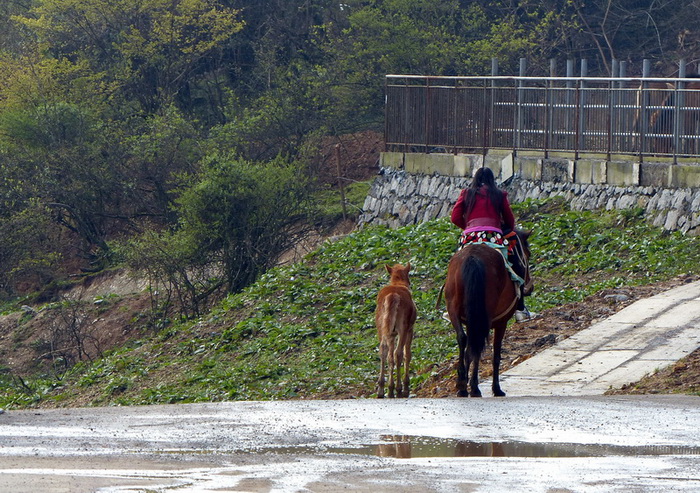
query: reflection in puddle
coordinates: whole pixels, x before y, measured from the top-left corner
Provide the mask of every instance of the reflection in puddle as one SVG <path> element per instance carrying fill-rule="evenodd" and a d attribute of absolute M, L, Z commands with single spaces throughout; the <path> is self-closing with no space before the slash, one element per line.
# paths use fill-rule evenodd
<path fill-rule="evenodd" d="M 329 449 L 328 452 L 373 455 L 382 457 L 409 458 L 454 457 L 513 457 L 534 458 L 626 456 L 694 455 L 700 455 L 700 447 L 666 446 L 655 445 L 651 446 L 628 446 L 596 444 L 548 443 L 507 442 L 479 442 L 429 437 L 385 435 L 381 437 L 381 443 L 365 447 L 346 449 Z"/>
<path fill-rule="evenodd" d="M 543 458 L 597 457 L 622 456 L 700 455 L 700 446 L 681 446 L 665 445 L 631 446 L 603 444 L 543 443 L 518 442 L 514 441 L 498 442 L 482 442 L 421 436 L 395 435 L 382 435 L 378 443 L 367 445 L 340 447 L 323 447 L 308 445 L 258 448 L 249 451 L 255 453 L 292 454 L 317 454 L 321 453 L 366 455 L 404 459 L 417 458 L 462 457 L 498 457 Z"/>

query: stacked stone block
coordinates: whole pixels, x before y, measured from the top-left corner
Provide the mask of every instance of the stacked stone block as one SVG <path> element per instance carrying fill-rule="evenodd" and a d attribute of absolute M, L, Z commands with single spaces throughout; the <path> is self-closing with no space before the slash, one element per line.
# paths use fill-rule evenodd
<path fill-rule="evenodd" d="M 579 183 L 561 178 L 572 175 L 558 160 L 551 169 L 559 173 L 542 173 L 542 179 L 524 179 L 522 171 L 524 166 L 516 167 L 516 173 L 504 182 L 512 204 L 530 199 L 542 199 L 554 196 L 562 196 L 574 210 L 619 210 L 642 207 L 650 223 L 668 230 L 678 230 L 691 235 L 700 235 L 700 188 L 670 188 L 666 186 L 614 185 L 602 183 Z M 363 212 L 359 219 L 360 224 L 386 225 L 393 228 L 422 222 L 449 215 L 462 189 L 468 186 L 472 172 L 481 162 L 477 158 L 457 176 L 432 173 L 409 172 L 394 166 L 384 167 L 372 186 L 364 204 Z"/>

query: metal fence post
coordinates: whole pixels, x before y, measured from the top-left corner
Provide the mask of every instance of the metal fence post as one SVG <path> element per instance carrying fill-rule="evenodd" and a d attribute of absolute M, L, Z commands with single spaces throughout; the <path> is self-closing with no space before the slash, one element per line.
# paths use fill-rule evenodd
<path fill-rule="evenodd" d="M 550 59 L 550 69 L 549 71 L 550 79 L 545 86 L 546 95 L 545 100 L 546 107 L 545 108 L 545 158 L 549 158 L 549 150 L 552 145 L 553 119 L 553 97 L 554 79 L 556 76 L 556 59 Z"/>
<path fill-rule="evenodd" d="M 681 116 L 681 111 L 685 111 L 685 82 L 681 80 L 678 80 L 674 86 L 674 92 L 675 96 L 674 101 L 673 141 L 673 163 L 677 165 L 677 160 L 681 141 L 680 137 L 684 132 L 683 126 L 684 120 Z M 686 77 L 686 61 L 682 58 L 679 62 L 679 71 L 678 75 L 679 79 L 683 79 Z"/>
<path fill-rule="evenodd" d="M 630 123 L 630 118 L 621 118 L 619 121 L 619 130 L 621 147 L 628 148 L 632 126 Z M 625 91 L 625 83 L 622 79 L 626 78 L 627 61 L 620 61 L 619 66 L 619 75 L 620 79 L 617 86 L 620 93 L 618 100 L 623 104 L 627 104 L 627 91 Z"/>
<path fill-rule="evenodd" d="M 525 76 L 527 63 L 525 58 L 520 58 L 519 71 L 519 76 L 517 84 L 516 115 L 515 136 L 514 149 L 514 153 L 521 148 L 522 141 L 521 143 L 523 120 L 523 113 L 522 109 L 524 92 L 523 91 L 524 83 L 523 79 Z"/>
<path fill-rule="evenodd" d="M 648 110 L 649 95 L 648 92 L 648 82 L 644 80 L 650 76 L 650 60 L 644 58 L 643 62 L 641 90 L 640 113 L 639 123 L 640 125 L 639 133 L 640 141 L 640 163 L 643 162 L 643 157 L 646 147 L 646 140 L 648 128 L 649 115 L 647 114 Z"/>
<path fill-rule="evenodd" d="M 615 78 L 619 77 L 619 64 L 618 60 L 614 59 L 612 61 L 612 78 L 608 84 L 610 93 L 609 96 L 608 126 L 607 159 L 611 160 L 612 149 L 614 137 L 617 126 L 617 95 Z"/>
<path fill-rule="evenodd" d="M 566 111 L 567 117 L 565 120 L 566 132 L 567 130 L 566 139 L 567 147 L 570 146 L 575 147 L 577 122 L 576 117 L 577 113 L 573 105 L 577 100 L 577 89 L 572 80 L 574 76 L 574 59 L 568 59 L 566 66 L 566 75 L 567 79 L 566 84 Z M 573 134 L 574 145 L 572 146 L 571 140 L 571 132 L 575 132 Z"/>
<path fill-rule="evenodd" d="M 585 124 L 586 112 L 586 86 L 584 77 L 587 77 L 587 60 L 583 58 L 580 62 L 581 78 L 579 82 L 578 126 L 577 139 L 578 140 L 577 147 L 577 159 L 578 157 L 578 152 L 587 150 L 585 138 L 586 132 Z"/>
<path fill-rule="evenodd" d="M 483 153 L 485 156 L 488 150 L 493 144 L 494 124 L 495 117 L 494 112 L 494 105 L 496 86 L 496 82 L 495 77 L 497 77 L 499 72 L 498 58 L 493 57 L 491 60 L 491 73 L 490 88 L 488 89 L 489 95 L 489 100 L 488 123 L 484 128 L 485 136 L 485 147 Z"/>
<path fill-rule="evenodd" d="M 425 114 L 424 119 L 425 123 L 424 132 L 424 142 L 425 152 L 428 153 L 430 148 L 430 127 L 431 101 L 431 97 L 430 78 L 426 77 L 425 82 L 426 80 L 426 92 L 425 96 L 426 100 L 425 107 Z"/>

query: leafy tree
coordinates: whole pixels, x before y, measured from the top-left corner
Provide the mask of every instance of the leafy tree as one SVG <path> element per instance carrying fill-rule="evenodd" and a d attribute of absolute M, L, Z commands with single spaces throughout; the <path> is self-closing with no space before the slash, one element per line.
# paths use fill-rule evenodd
<path fill-rule="evenodd" d="M 22 53 L 22 47 L 20 31 L 17 25 L 13 20 L 13 16 L 26 14 L 32 6 L 33 0 L 5 0 L 0 3 L 0 53 L 4 51 L 18 53 Z"/>
<path fill-rule="evenodd" d="M 11 93 L 0 115 L 0 181 L 6 183 L 3 214 L 11 214 L 20 211 L 32 200 L 40 200 L 45 206 L 53 208 L 55 220 L 76 233 L 84 240 L 86 252 L 94 246 L 105 249 L 106 219 L 121 215 L 115 210 L 123 195 L 126 179 L 120 173 L 120 167 L 110 163 L 110 150 L 116 142 L 102 120 L 90 109 L 62 98 L 65 93 L 59 88 L 61 64 L 48 63 L 24 79 L 20 78 L 11 88 Z"/>
<path fill-rule="evenodd" d="M 218 259 L 223 268 L 223 280 L 228 292 L 237 291 L 254 280 L 258 274 L 275 265 L 282 253 L 295 244 L 298 234 L 295 230 L 303 216 L 307 195 L 307 188 L 299 167 L 279 159 L 264 164 L 241 161 L 226 155 L 214 155 L 205 160 L 202 170 L 196 178 L 193 186 L 184 189 L 180 197 L 176 200 L 180 214 L 181 231 L 192 238 L 198 246 L 197 250 Z"/>
<path fill-rule="evenodd" d="M 568 59 L 587 59 L 590 75 L 610 75 L 612 58 L 629 62 L 628 74 L 641 73 L 642 60 L 646 58 L 655 60 L 657 75 L 671 75 L 677 67 L 677 61 L 681 58 L 691 61 L 697 59 L 700 52 L 700 34 L 694 21 L 700 8 L 698 0 L 646 0 L 642 1 L 624 0 L 615 1 L 603 0 L 522 0 L 517 2 L 503 1 L 483 3 L 485 8 L 502 16 L 513 16 L 523 26 L 530 26 L 535 18 L 547 20 L 548 34 L 537 43 L 536 51 L 527 55 L 536 59 L 536 64 L 552 57 Z M 547 70 L 545 65 L 537 67 L 541 72 Z"/>
<path fill-rule="evenodd" d="M 305 233 L 304 218 L 308 192 L 299 166 L 277 159 L 268 163 L 253 163 L 237 159 L 230 155 L 212 155 L 206 159 L 197 175 L 187 177 L 180 195 L 176 200 L 176 211 L 180 219 L 177 229 L 159 234 L 148 233 L 132 244 L 127 254 L 134 268 L 148 270 L 150 278 L 164 288 L 167 295 L 160 303 L 159 310 L 164 311 L 176 301 L 185 316 L 200 314 L 213 295 L 222 291 L 235 292 L 250 284 L 260 274 L 276 264 L 282 254 L 294 245 Z"/>
<path fill-rule="evenodd" d="M 210 147 L 223 150 L 230 150 L 236 154 L 255 161 L 270 160 L 281 154 L 294 158 L 298 157 L 304 143 L 310 134 L 326 129 L 327 120 L 323 116 L 329 105 L 328 91 L 319 84 L 319 80 L 309 67 L 299 63 L 288 67 L 285 73 L 278 76 L 275 87 L 265 92 L 245 106 L 233 103 L 227 110 L 228 122 L 212 129 Z"/>
<path fill-rule="evenodd" d="M 33 200 L 27 207 L 20 211 L 7 216 L 0 217 L 0 236 L 3 240 L 0 244 L 0 292 L 3 296 L 12 297 L 25 291 L 35 290 L 64 274 L 62 267 L 63 253 L 60 248 L 64 242 L 62 233 L 52 220 L 51 211 Z"/>
<path fill-rule="evenodd" d="M 237 93 L 245 101 L 259 97 L 262 93 L 276 86 L 280 77 L 284 78 L 288 67 L 301 63 L 306 63 L 311 67 L 322 60 L 322 54 L 314 43 L 314 35 L 319 27 L 329 23 L 334 23 L 346 16 L 343 4 L 332 0 L 229 0 L 233 7 L 240 10 L 240 16 L 244 23 L 244 28 L 233 36 L 230 43 L 232 66 L 236 76 L 234 84 Z"/>
<path fill-rule="evenodd" d="M 230 2 L 239 10 L 245 27 L 231 38 L 228 52 L 232 76 L 231 95 L 227 100 L 224 123 L 213 130 L 214 144 L 218 149 L 230 149 L 252 161 L 270 160 L 280 153 L 293 157 L 297 155 L 308 134 L 326 127 L 325 111 L 330 103 L 327 98 L 326 80 L 319 78 L 317 72 L 323 70 L 326 56 L 315 41 L 315 35 L 322 25 L 346 17 L 342 5 L 330 0 L 239 0 Z"/>
<path fill-rule="evenodd" d="M 184 107 L 191 108 L 198 103 L 194 100 L 206 94 L 216 94 L 209 85 L 221 84 L 215 74 L 219 70 L 217 53 L 225 42 L 242 27 L 236 10 L 222 6 L 217 0 L 116 0 L 109 2 L 98 0 L 37 0 L 37 6 L 31 10 L 31 16 L 17 16 L 18 20 L 35 33 L 37 39 L 47 54 L 57 59 L 65 58 L 74 63 L 86 63 L 92 72 L 103 77 L 105 91 L 115 97 L 116 104 L 126 101 L 137 101 L 143 111 L 150 112 L 175 101 Z M 213 98 L 206 102 L 214 112 L 219 102 Z"/>
<path fill-rule="evenodd" d="M 460 37 L 462 26 L 476 25 L 468 20 L 467 14 L 459 6 L 457 1 L 433 2 L 426 0 L 387 0 L 375 2 L 352 2 L 349 6 L 347 25 L 327 25 L 320 41 L 328 56 L 324 69 L 325 81 L 332 87 L 336 118 L 343 118 L 345 125 L 350 125 L 352 121 L 378 125 L 382 119 L 383 89 L 384 74 L 397 73 L 443 75 L 452 75 L 464 64 L 465 44 Z"/>
<path fill-rule="evenodd" d="M 68 191 L 58 184 L 70 169 L 64 169 L 64 165 L 75 166 L 74 159 L 86 154 L 85 143 L 90 140 L 85 134 L 89 125 L 85 125 L 85 115 L 75 106 L 61 102 L 49 103 L 45 101 L 31 106 L 13 108 L 2 113 L 0 120 L 0 127 L 3 137 L 3 156 L 2 179 L 8 186 L 5 193 L 6 214 L 20 210 L 31 198 L 44 197 L 44 203 L 61 204 L 66 207 L 70 207 L 71 202 L 63 201 L 62 191 L 74 192 L 83 192 L 76 190 Z M 51 188 L 60 195 L 51 193 Z"/>
<path fill-rule="evenodd" d="M 192 164 L 201 158 L 193 141 L 200 137 L 190 121 L 186 120 L 174 104 L 162 105 L 150 115 L 136 110 L 134 104 L 115 105 L 116 101 L 128 101 L 128 94 L 114 89 L 122 83 L 108 78 L 119 73 L 116 66 L 104 72 L 96 72 L 102 59 L 89 57 L 91 48 L 76 42 L 70 58 L 57 52 L 58 59 L 47 55 L 47 51 L 16 57 L 0 54 L 0 89 L 4 95 L 0 102 L 0 180 L 4 185 L 0 214 L 13 215 L 34 199 L 53 209 L 55 221 L 76 233 L 83 241 L 83 253 L 96 260 L 109 248 L 105 237 L 135 227 L 134 219 L 141 217 L 163 218 L 169 210 L 170 191 L 173 173 L 192 170 Z M 35 12 L 55 15 L 54 20 L 22 18 L 23 23 L 42 35 L 62 33 L 57 26 L 73 26 L 60 13 L 60 6 L 70 12 L 81 7 L 83 16 L 98 17 L 96 9 L 100 2 L 54 2 L 46 0 Z M 176 44 L 182 53 L 195 58 L 211 48 L 206 34 L 197 34 Z M 203 2 L 182 2 L 182 9 L 194 12 L 196 7 L 201 10 Z M 183 37 L 193 27 L 181 28 Z M 65 36 L 64 41 L 52 50 L 69 44 Z M 47 30 L 47 25 L 57 27 L 54 31 Z"/>
<path fill-rule="evenodd" d="M 125 144 L 125 161 L 126 173 L 132 178 L 138 189 L 133 192 L 132 217 L 154 218 L 157 223 L 175 224 L 177 218 L 172 209 L 172 190 L 176 181 L 175 176 L 180 173 L 194 173 L 203 153 L 201 132 L 174 105 L 165 108 L 161 111 L 146 118 L 138 133 L 127 138 Z"/>
<path fill-rule="evenodd" d="M 549 49 L 551 38 L 562 37 L 562 27 L 567 23 L 556 13 L 537 8 L 526 12 L 506 8 L 505 2 L 461 2 L 457 0 L 438 2 L 427 0 L 381 0 L 372 2 L 360 1 L 349 2 L 346 25 L 326 25 L 318 39 L 327 56 L 319 76 L 319 86 L 331 87 L 327 109 L 329 128 L 338 127 L 348 129 L 355 127 L 379 126 L 383 120 L 384 74 L 448 75 L 484 75 L 490 72 L 491 58 L 497 57 L 505 73 L 517 72 L 519 58 L 535 56 Z"/>

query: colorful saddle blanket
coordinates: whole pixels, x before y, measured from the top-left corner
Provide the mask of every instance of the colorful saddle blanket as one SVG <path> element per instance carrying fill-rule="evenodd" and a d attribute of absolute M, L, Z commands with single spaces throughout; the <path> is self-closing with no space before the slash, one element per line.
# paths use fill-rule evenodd
<path fill-rule="evenodd" d="M 503 246 L 509 255 L 515 246 L 515 241 L 510 241 L 507 236 L 502 235 L 501 233 L 490 231 L 474 231 L 472 232 L 463 232 L 459 239 L 459 246 L 458 250 L 471 243 L 488 243 L 497 246 Z"/>

